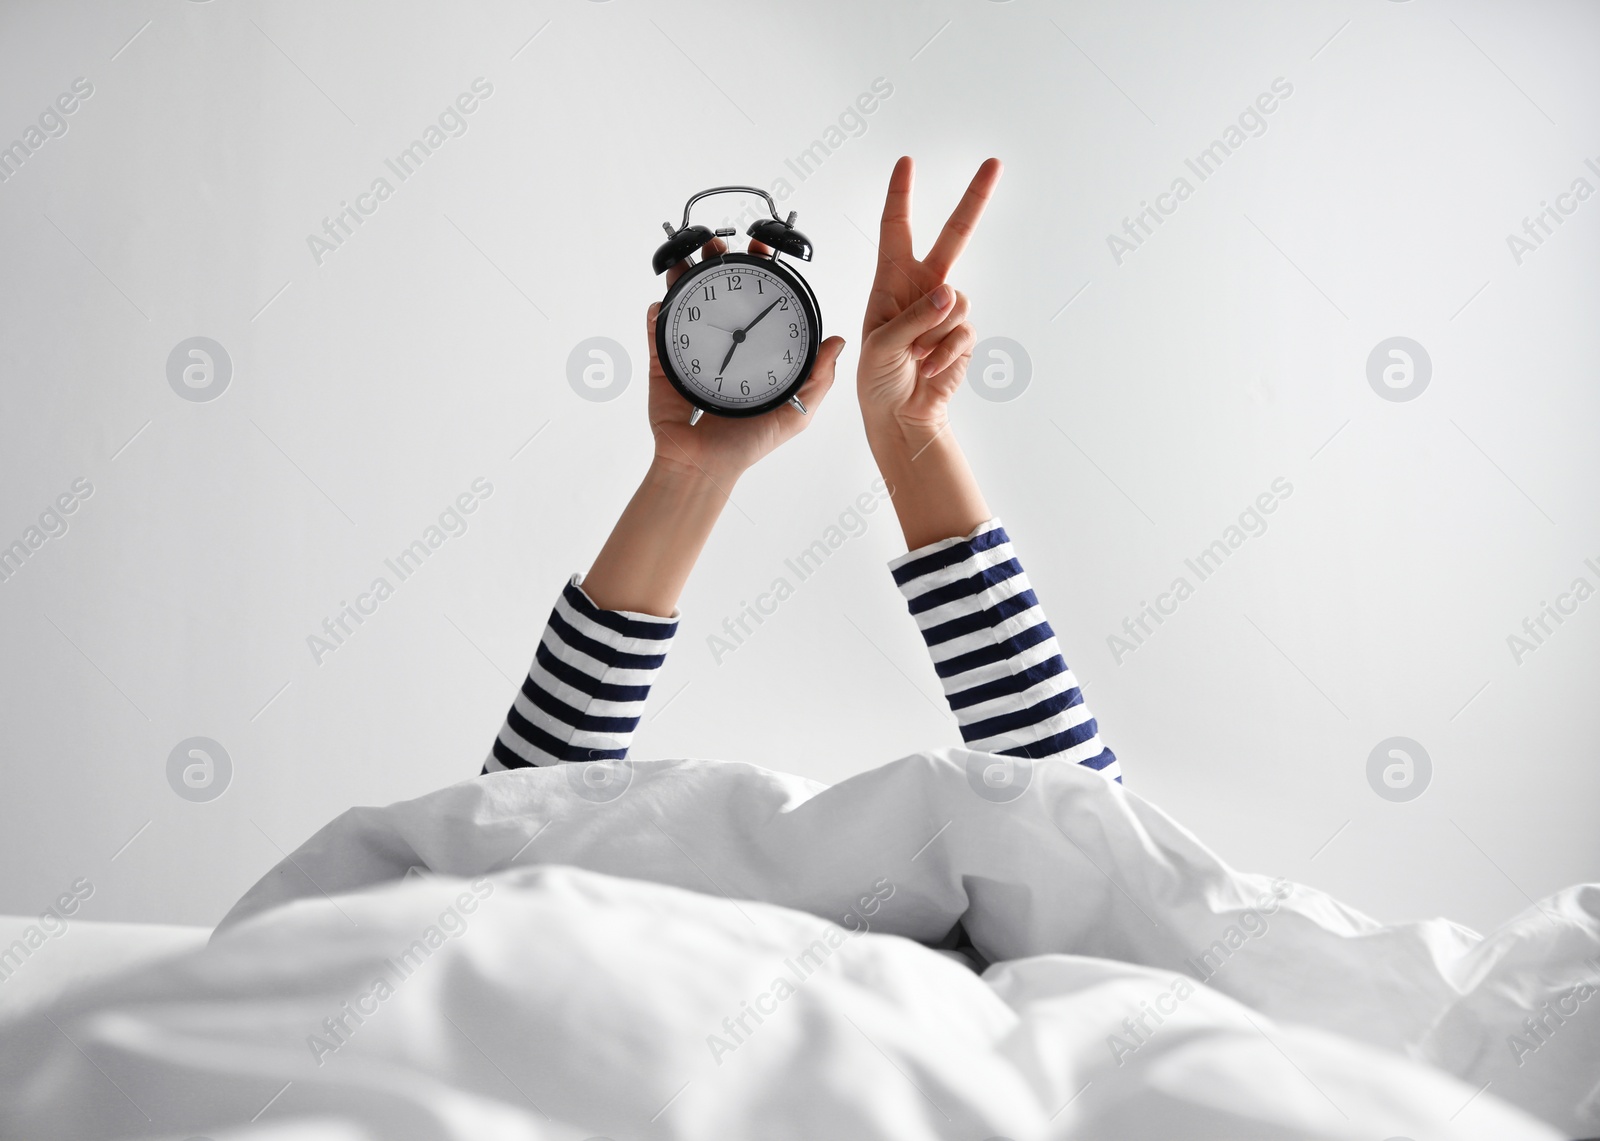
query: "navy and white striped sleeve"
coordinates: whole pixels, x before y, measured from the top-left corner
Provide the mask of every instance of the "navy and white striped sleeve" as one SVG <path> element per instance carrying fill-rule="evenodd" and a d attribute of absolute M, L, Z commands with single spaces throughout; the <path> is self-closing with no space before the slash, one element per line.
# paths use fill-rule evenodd
<path fill-rule="evenodd" d="M 567 762 L 625 758 L 652 684 L 663 663 L 678 628 L 678 611 L 668 618 L 634 612 L 602 609 L 580 587 L 582 576 L 575 573 L 564 588 L 553 609 L 531 668 L 507 715 L 483 769 L 484 773 Z"/>
<path fill-rule="evenodd" d="M 956 715 L 964 743 L 971 749 L 1004 755 L 1059 759 L 1091 768 L 1120 783 L 1120 766 L 1114 753 L 1101 742 L 1096 724 L 999 519 L 990 519 L 963 538 L 943 539 L 896 558 L 888 564 L 928 647 L 950 707 Z"/>

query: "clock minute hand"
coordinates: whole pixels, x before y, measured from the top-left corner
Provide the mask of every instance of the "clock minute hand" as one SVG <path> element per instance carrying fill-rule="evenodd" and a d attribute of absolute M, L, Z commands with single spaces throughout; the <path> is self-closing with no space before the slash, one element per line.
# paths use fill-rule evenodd
<path fill-rule="evenodd" d="M 759 314 L 745 326 L 742 332 L 746 333 L 758 323 L 778 304 L 778 299 L 770 304 Z"/>
<path fill-rule="evenodd" d="M 718 370 L 718 375 L 722 374 L 731 360 L 738 345 L 744 341 L 749 330 L 758 323 L 778 304 L 778 300 L 773 301 L 742 329 L 733 332 L 732 337 L 733 342 Z"/>

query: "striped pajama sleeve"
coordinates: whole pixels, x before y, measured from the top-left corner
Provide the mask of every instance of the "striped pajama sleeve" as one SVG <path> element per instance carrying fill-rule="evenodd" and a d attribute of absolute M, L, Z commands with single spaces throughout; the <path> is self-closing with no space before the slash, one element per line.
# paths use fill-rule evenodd
<path fill-rule="evenodd" d="M 580 587 L 581 575 L 572 575 L 555 605 L 528 674 L 507 715 L 484 766 L 482 773 L 568 761 L 619 759 L 625 757 L 651 687 L 679 626 L 677 611 L 671 618 L 599 608 Z"/>
<path fill-rule="evenodd" d="M 974 750 L 1038 759 L 1052 758 L 1083 765 L 1121 782 L 1120 766 L 1114 753 L 1099 740 L 1098 729 L 999 519 L 991 519 L 963 538 L 944 539 L 891 560 L 889 566 L 928 647 L 949 704 L 957 719 L 965 745 Z"/>

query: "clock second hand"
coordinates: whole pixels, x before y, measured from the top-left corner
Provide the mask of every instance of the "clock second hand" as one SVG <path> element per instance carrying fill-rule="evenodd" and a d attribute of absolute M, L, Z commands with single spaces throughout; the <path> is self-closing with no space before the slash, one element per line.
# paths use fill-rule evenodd
<path fill-rule="evenodd" d="M 743 328 L 732 332 L 733 341 L 716 375 L 721 376 L 730 362 L 739 343 L 744 341 L 749 330 L 758 323 L 778 304 L 778 300 L 774 300 Z"/>

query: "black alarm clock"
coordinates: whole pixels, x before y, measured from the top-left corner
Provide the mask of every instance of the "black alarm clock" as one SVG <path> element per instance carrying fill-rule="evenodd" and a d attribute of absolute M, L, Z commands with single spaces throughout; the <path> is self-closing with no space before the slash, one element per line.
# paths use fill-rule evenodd
<path fill-rule="evenodd" d="M 821 339 L 820 309 L 811 287 L 797 271 L 779 259 L 783 255 L 809 262 L 813 253 L 810 241 L 793 226 L 795 212 L 780 220 L 772 196 L 753 186 L 724 186 L 701 191 L 687 201 L 681 226 L 662 223 L 670 238 L 654 253 L 653 270 L 660 275 L 715 238 L 732 236 L 736 231 L 688 224 L 694 202 L 717 193 L 748 193 L 764 198 L 772 216 L 755 221 L 746 231 L 749 238 L 768 247 L 770 255 L 732 252 L 707 256 L 687 270 L 666 292 L 657 317 L 655 338 L 658 359 L 667 378 L 692 407 L 691 426 L 706 412 L 725 417 L 751 417 L 791 404 L 803 415 L 807 411 L 796 394 L 814 366 Z"/>

